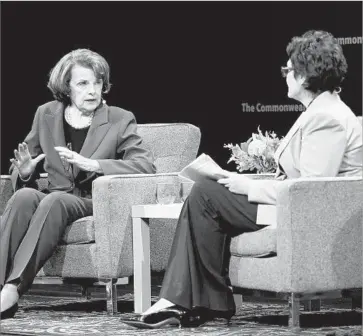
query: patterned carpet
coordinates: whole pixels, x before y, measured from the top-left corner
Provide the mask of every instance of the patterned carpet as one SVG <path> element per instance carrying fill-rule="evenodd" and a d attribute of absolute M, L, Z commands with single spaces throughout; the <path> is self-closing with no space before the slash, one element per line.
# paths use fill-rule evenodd
<path fill-rule="evenodd" d="M 249 335 L 260 336 L 311 336 L 362 336 L 362 309 L 350 310 L 350 299 L 337 299 L 322 303 L 322 308 L 320 312 L 303 313 L 301 317 L 301 328 L 293 330 L 287 327 L 287 303 L 262 299 L 246 298 L 228 326 L 224 320 L 218 320 L 208 323 L 202 327 L 186 329 L 167 328 L 155 330 L 138 330 L 121 323 L 120 317 L 131 317 L 136 315 L 132 313 L 133 307 L 133 298 L 131 294 L 122 294 L 118 300 L 118 311 L 123 312 L 112 317 L 105 314 L 106 303 L 100 298 L 94 298 L 90 300 L 80 297 L 47 297 L 33 294 L 24 296 L 20 303 L 20 308 L 14 319 L 1 320 L 1 335 L 110 335 L 114 336 L 121 335 L 175 335 L 182 336 L 193 335 L 224 336 L 240 335 L 245 336 Z"/>

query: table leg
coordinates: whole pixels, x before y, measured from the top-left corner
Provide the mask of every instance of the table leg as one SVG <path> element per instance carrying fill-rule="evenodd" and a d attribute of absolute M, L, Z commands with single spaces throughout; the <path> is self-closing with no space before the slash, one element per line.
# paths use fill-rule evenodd
<path fill-rule="evenodd" d="M 133 247 L 134 269 L 134 307 L 135 313 L 144 313 L 151 305 L 151 283 L 150 260 L 150 234 L 148 222 L 144 219 L 140 218 L 133 218 Z"/>

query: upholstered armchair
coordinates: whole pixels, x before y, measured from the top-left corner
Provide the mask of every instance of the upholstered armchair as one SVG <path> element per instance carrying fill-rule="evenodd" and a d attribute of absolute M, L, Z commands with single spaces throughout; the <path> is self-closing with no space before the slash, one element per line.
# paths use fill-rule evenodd
<path fill-rule="evenodd" d="M 107 310 L 112 313 L 117 310 L 117 298 L 116 285 L 117 279 L 133 275 L 133 260 L 131 210 L 131 205 L 156 203 L 156 183 L 167 181 L 179 183 L 178 172 L 185 166 L 195 159 L 199 148 L 201 134 L 199 128 L 189 124 L 176 123 L 174 124 L 144 124 L 138 126 L 138 133 L 143 137 L 143 145 L 153 152 L 157 170 L 156 174 L 115 175 L 100 177 L 93 182 L 93 202 L 94 211 L 93 216 L 80 219 L 68 226 L 59 246 L 53 255 L 44 266 L 38 276 L 48 276 L 65 278 L 85 285 L 100 281 L 106 285 L 107 301 Z M 165 270 L 176 225 L 176 220 L 152 220 L 151 233 L 151 270 L 156 271 Z M 9 176 L 3 175 L 1 179 L 0 216 L 2 214 L 6 203 L 13 193 Z M 38 182 L 40 188 L 47 182 L 44 176 Z"/>
<path fill-rule="evenodd" d="M 261 224 L 267 224 L 267 220 L 276 227 L 267 227 L 259 231 L 243 234 L 232 239 L 231 248 L 230 277 L 235 293 L 243 293 L 243 289 L 249 289 L 258 292 L 276 292 L 277 296 L 289 300 L 289 327 L 299 327 L 300 300 L 304 305 L 305 310 L 320 310 L 320 298 L 339 296 L 343 290 L 362 288 L 362 244 L 363 182 L 361 177 L 337 177 L 331 178 L 290 179 L 280 182 L 276 206 L 261 206 L 258 210 Z M 256 175 L 250 177 L 269 180 L 273 175 Z M 266 218 L 266 214 L 270 214 L 270 218 Z"/>

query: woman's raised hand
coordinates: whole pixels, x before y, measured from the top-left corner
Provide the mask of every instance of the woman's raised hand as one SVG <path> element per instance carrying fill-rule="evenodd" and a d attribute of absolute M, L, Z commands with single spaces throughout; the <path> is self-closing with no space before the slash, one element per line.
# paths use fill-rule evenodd
<path fill-rule="evenodd" d="M 15 165 L 18 169 L 21 178 L 23 179 L 27 179 L 34 171 L 36 166 L 45 156 L 45 154 L 41 154 L 35 158 L 33 160 L 32 158 L 29 151 L 27 144 L 24 142 L 20 144 L 19 143 L 17 151 L 15 148 L 14 153 L 14 157 L 16 158 L 10 159 L 11 163 Z"/>

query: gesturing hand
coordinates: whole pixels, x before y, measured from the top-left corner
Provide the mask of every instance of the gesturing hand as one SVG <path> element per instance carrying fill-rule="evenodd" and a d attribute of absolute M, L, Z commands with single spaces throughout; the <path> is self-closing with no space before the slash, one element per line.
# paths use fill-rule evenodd
<path fill-rule="evenodd" d="M 72 151 L 65 147 L 57 146 L 58 147 L 54 147 L 60 156 L 62 160 L 64 160 L 79 167 L 82 170 L 92 172 L 101 172 L 101 169 L 99 163 L 95 160 L 90 159 L 85 157 L 81 155 L 76 152 Z"/>
<path fill-rule="evenodd" d="M 252 181 L 251 179 L 243 175 L 238 174 L 234 174 L 232 173 L 226 178 L 219 179 L 217 182 L 224 185 L 227 188 L 233 193 L 245 195 L 249 194 L 248 193 L 249 188 Z"/>
<path fill-rule="evenodd" d="M 25 142 L 22 143 L 18 145 L 18 150 L 14 149 L 14 155 L 15 159 L 10 159 L 10 162 L 15 165 L 18 169 L 21 178 L 23 179 L 27 179 L 34 171 L 36 166 L 45 156 L 45 154 L 41 154 L 33 159 L 32 158 L 29 151 L 28 146 Z"/>

